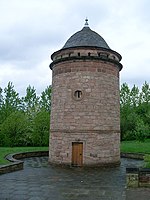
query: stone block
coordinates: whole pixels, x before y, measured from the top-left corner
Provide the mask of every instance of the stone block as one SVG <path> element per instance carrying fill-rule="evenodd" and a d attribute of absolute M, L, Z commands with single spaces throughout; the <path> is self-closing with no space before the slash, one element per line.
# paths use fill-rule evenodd
<path fill-rule="evenodd" d="M 139 169 L 137 168 L 126 168 L 126 181 L 127 187 L 131 187 L 136 188 L 139 186 Z"/>
<path fill-rule="evenodd" d="M 149 168 L 145 169 L 147 168 L 143 169 L 140 169 L 139 172 L 139 187 L 150 187 L 150 169 Z"/>

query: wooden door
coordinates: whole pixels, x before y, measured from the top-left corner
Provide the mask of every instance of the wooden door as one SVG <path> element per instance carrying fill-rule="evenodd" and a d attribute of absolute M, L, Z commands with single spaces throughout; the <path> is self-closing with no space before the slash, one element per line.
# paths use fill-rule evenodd
<path fill-rule="evenodd" d="M 83 164 L 83 143 L 73 142 L 72 145 L 72 165 L 75 166 L 82 166 Z"/>

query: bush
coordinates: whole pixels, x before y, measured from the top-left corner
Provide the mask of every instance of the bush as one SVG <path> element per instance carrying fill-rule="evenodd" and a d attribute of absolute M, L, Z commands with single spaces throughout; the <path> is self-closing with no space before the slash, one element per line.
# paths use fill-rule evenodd
<path fill-rule="evenodd" d="M 150 168 L 150 155 L 145 155 L 144 158 L 145 163 L 144 166 L 146 168 Z"/>
<path fill-rule="evenodd" d="M 28 131 L 28 122 L 26 117 L 24 113 L 20 111 L 16 111 L 9 115 L 6 119 L 1 125 L 1 139 L 4 135 L 5 136 L 2 141 L 2 146 L 11 146 L 9 147 L 17 146 L 21 146 L 25 145 L 25 138 Z"/>
<path fill-rule="evenodd" d="M 134 132 L 136 128 L 136 125 L 138 116 L 135 112 L 131 110 L 129 114 L 124 116 L 121 115 L 121 140 L 135 140 L 136 136 L 135 138 L 135 132 Z"/>
<path fill-rule="evenodd" d="M 143 120 L 140 118 L 138 118 L 136 122 L 136 125 L 134 133 L 135 135 L 135 139 L 139 141 L 143 141 L 147 138 L 148 138 L 149 133 L 149 129 L 148 125 L 144 124 Z"/>
<path fill-rule="evenodd" d="M 33 130 L 34 130 L 32 135 L 32 139 L 33 145 L 40 146 L 48 146 L 49 142 L 49 137 L 50 121 L 50 116 L 49 112 L 45 111 L 46 110 L 42 110 L 38 112 L 34 119 L 33 124 Z"/>

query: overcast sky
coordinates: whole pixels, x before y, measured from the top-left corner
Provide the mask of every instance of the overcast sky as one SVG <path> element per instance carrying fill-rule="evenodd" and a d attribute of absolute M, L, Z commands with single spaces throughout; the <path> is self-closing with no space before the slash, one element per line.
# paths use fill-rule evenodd
<path fill-rule="evenodd" d="M 61 49 L 69 37 L 76 32 L 82 29 L 84 25 L 84 21 L 86 17 L 89 19 L 89 24 L 90 28 L 100 34 L 105 40 L 112 50 L 116 51 L 122 55 L 123 70 L 121 72 L 121 83 L 126 82 L 131 86 L 134 84 L 140 87 L 145 81 L 150 82 L 150 0 L 0 0 L 0 87 L 4 89 L 7 85 L 9 81 L 13 82 L 16 90 L 20 95 L 24 95 L 26 89 L 29 84 L 35 87 L 38 94 L 51 84 L 52 78 L 51 70 L 48 68 L 51 61 L 50 56 L 53 52 Z"/>

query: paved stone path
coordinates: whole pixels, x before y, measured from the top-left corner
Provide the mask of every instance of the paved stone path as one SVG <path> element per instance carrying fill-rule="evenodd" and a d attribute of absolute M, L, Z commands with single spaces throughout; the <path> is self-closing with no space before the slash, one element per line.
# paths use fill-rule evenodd
<path fill-rule="evenodd" d="M 129 188 L 131 189 L 127 189 L 126 192 L 126 200 L 150 200 L 150 188 Z"/>
<path fill-rule="evenodd" d="M 37 157 L 33 158 L 24 159 L 24 170 L 2 175 L 0 177 L 0 200 L 126 200 L 125 183 L 125 167 L 130 166 L 139 166 L 143 163 L 140 161 L 129 159 L 122 159 L 120 167 L 114 168 L 108 168 L 104 169 L 96 168 L 93 169 L 69 168 L 54 167 L 47 164 L 48 157 Z"/>

